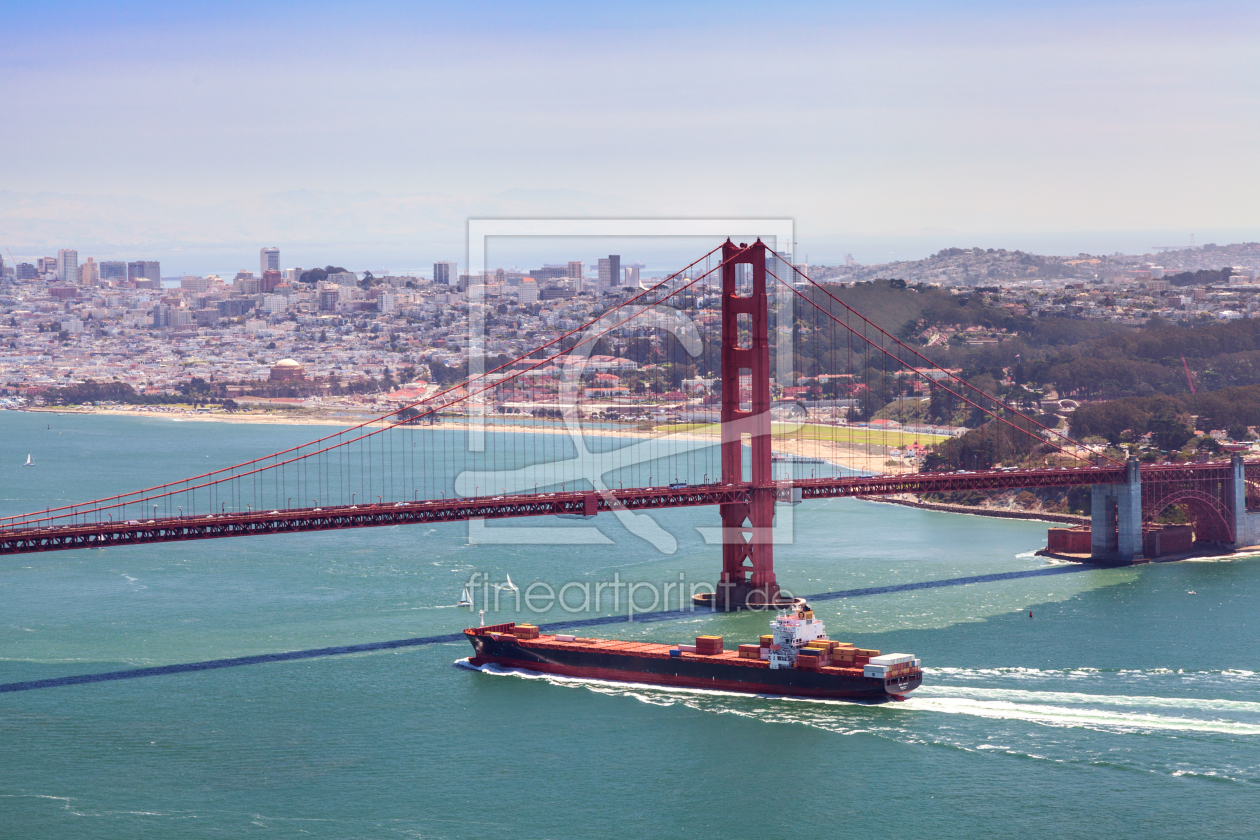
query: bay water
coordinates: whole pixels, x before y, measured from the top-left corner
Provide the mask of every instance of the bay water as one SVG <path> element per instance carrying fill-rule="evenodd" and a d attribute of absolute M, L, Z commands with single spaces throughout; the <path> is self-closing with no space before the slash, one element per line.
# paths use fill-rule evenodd
<path fill-rule="evenodd" d="M 620 685 L 459 666 L 471 650 L 463 641 L 144 678 L 0 693 L 0 838 L 264 837 L 629 838 L 901 835 L 946 838 L 989 836 L 1182 838 L 1191 832 L 1260 835 L 1260 561 L 1242 558 L 1106 569 L 818 601 L 831 637 L 923 659 L 925 683 L 907 702 L 874 706 Z M 704 507 L 652 513 L 677 546 L 666 554 L 607 514 L 587 521 L 544 519 L 491 523 L 470 542 L 467 523 L 248 538 L 0 557 L 0 684 L 168 664 L 449 634 L 476 623 L 476 615 L 452 606 L 473 572 L 526 588 L 537 580 L 580 601 L 583 583 L 712 581 L 720 567 L 719 550 L 696 528 L 717 526 L 717 509 Z M 0 514 L 18 513 L 152 485 L 264 454 L 313 438 L 322 428 L 0 411 Z M 936 513 L 854 499 L 803 503 L 790 511 L 790 541 L 776 547 L 776 569 L 782 584 L 803 595 L 1042 569 L 1046 524 Z M 765 615 L 694 613 L 670 620 L 619 622 L 589 632 L 616 638 L 683 643 L 704 632 L 723 635 L 729 647 L 767 633 Z M 503 600 L 485 620 L 555 622 L 596 615 Z"/>

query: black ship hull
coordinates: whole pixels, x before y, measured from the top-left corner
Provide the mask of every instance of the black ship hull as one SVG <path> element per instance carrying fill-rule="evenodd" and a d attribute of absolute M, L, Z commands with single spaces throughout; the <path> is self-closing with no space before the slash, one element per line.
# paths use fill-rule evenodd
<path fill-rule="evenodd" d="M 921 676 L 881 678 L 842 674 L 835 671 L 792 668 L 773 669 L 721 661 L 715 657 L 661 657 L 592 650 L 581 645 L 536 647 L 506 638 L 470 634 L 469 638 L 477 654 L 470 661 L 475 665 L 492 663 L 503 666 L 564 676 L 637 683 L 721 690 L 758 694 L 857 700 L 875 702 L 904 699 L 903 695 L 921 685 Z"/>

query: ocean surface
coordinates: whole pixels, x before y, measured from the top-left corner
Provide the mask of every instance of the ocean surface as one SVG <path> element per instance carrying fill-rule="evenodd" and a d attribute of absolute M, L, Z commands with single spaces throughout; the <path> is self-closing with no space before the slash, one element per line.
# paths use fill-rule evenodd
<path fill-rule="evenodd" d="M 874 706 L 608 684 L 460 666 L 471 650 L 463 641 L 97 683 L 0 692 L 0 838 L 273 837 L 381 838 L 806 837 L 1119 837 L 1258 836 L 1260 817 L 1260 558 L 1081 571 L 827 600 L 815 604 L 833 638 L 922 657 L 928 675 L 908 702 Z M 674 536 L 676 548 L 667 554 L 611 517 L 493 523 L 470 544 L 467 523 L 0 557 L 0 684 L 162 665 L 449 634 L 477 621 L 452 605 L 473 573 L 567 589 L 570 608 L 597 582 L 694 583 L 716 576 L 720 553 L 697 528 L 717 525 L 715 508 L 654 512 L 655 526 Z M 0 412 L 0 513 L 17 513 L 159 483 L 315 438 L 318 428 Z M 780 509 L 779 581 L 800 595 L 1043 569 L 1044 524 L 945 514 L 854 500 L 835 500 Z M 620 622 L 597 628 L 598 635 L 673 643 L 716 632 L 731 646 L 766 632 L 765 615 L 697 613 L 665 621 Z M 531 610 L 505 597 L 486 621 L 563 621 L 626 611 Z"/>

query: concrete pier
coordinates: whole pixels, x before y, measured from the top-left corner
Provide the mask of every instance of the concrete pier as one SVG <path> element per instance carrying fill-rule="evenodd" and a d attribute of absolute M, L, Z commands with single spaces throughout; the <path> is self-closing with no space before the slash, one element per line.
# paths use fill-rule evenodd
<path fill-rule="evenodd" d="M 1091 503 L 1091 559 L 1102 562 L 1131 563 L 1142 559 L 1142 520 L 1141 479 L 1138 459 L 1131 457 L 1126 464 L 1126 481 L 1122 484 L 1097 484 L 1092 486 Z"/>
<path fill-rule="evenodd" d="M 1228 501 L 1232 516 L 1234 544 L 1235 549 L 1260 545 L 1260 512 L 1248 513 L 1246 505 L 1245 462 L 1241 454 L 1234 454 L 1231 460 L 1231 476 L 1230 485 L 1227 489 Z"/>

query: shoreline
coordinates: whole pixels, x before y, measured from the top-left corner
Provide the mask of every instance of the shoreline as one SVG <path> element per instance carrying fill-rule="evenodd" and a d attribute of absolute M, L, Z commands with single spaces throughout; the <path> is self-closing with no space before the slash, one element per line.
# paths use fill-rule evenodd
<path fill-rule="evenodd" d="M 278 412 L 274 413 L 224 412 L 203 413 L 183 410 L 167 411 L 141 411 L 112 408 L 31 407 L 15 410 L 36 413 L 84 416 L 108 416 L 165 419 L 184 422 L 197 421 L 259 425 L 330 426 L 346 429 L 357 427 L 383 428 L 388 424 L 377 422 L 378 413 L 355 415 L 348 410 L 344 416 L 322 413 Z M 860 473 L 888 473 L 903 474 L 914 471 L 911 467 L 903 463 L 894 468 L 885 466 L 889 447 L 781 437 L 773 440 L 773 450 L 793 455 L 822 457 L 832 465 Z M 632 424 L 616 428 L 581 428 L 583 436 L 636 438 L 641 439 L 664 438 L 678 440 L 718 442 L 719 433 L 696 430 L 666 433 L 641 429 Z M 515 423 L 497 424 L 492 421 L 478 424 L 483 430 L 510 431 L 550 434 L 570 434 L 570 430 L 561 424 L 535 426 Z M 469 423 L 444 419 L 434 424 L 421 424 L 410 428 L 450 431 L 464 431 Z"/>
<path fill-rule="evenodd" d="M 899 505 L 933 511 L 999 518 L 1028 520 L 1059 524 L 1085 525 L 1091 522 L 1090 517 L 1080 515 L 996 508 L 975 507 L 971 506 L 926 502 L 915 499 L 888 497 L 870 497 L 865 501 Z"/>

